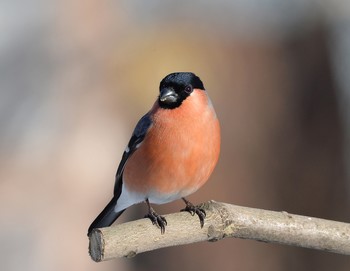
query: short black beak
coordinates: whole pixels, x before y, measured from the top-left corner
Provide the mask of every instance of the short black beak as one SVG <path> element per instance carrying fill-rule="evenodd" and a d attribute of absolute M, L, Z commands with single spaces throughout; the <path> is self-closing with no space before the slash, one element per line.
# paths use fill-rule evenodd
<path fill-rule="evenodd" d="M 162 103 L 164 103 L 168 104 L 176 102 L 178 98 L 178 95 L 173 88 L 163 88 L 162 90 L 161 88 L 159 99 Z"/>

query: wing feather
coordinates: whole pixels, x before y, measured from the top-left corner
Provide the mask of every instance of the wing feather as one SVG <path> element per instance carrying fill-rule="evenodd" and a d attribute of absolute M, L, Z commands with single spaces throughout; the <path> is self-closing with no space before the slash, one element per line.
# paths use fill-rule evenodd
<path fill-rule="evenodd" d="M 152 120 L 149 113 L 148 113 L 142 117 L 137 124 L 134 130 L 126 149 L 123 154 L 119 165 L 117 170 L 114 189 L 114 196 L 118 198 L 119 198 L 120 195 L 122 191 L 122 178 L 125 166 L 127 162 L 127 161 L 142 143 L 148 131 L 152 124 Z"/>

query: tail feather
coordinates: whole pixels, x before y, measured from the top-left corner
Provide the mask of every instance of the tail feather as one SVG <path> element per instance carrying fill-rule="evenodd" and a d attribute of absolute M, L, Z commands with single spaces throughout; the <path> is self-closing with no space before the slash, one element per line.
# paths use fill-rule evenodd
<path fill-rule="evenodd" d="M 117 203 L 117 199 L 118 198 L 114 197 L 112 199 L 103 210 L 92 223 L 89 228 L 88 231 L 88 236 L 89 236 L 94 228 L 98 228 L 107 227 L 113 224 L 113 223 L 125 210 L 125 209 L 121 211 L 117 212 L 113 211 Z"/>

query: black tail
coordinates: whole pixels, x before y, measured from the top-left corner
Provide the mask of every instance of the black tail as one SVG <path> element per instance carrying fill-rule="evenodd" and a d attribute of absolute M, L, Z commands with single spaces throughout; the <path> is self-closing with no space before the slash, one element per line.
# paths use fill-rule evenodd
<path fill-rule="evenodd" d="M 114 209 L 117 203 L 117 199 L 118 198 L 114 197 L 112 199 L 103 210 L 92 223 L 89 228 L 88 231 L 88 237 L 94 228 L 98 228 L 107 227 L 113 224 L 113 222 L 126 210 L 123 210 L 119 212 L 115 212 Z"/>

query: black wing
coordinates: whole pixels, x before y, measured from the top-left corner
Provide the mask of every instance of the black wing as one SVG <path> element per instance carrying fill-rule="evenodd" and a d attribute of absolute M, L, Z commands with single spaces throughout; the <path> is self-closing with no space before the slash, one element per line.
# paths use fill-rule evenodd
<path fill-rule="evenodd" d="M 115 182 L 114 193 L 114 195 L 117 199 L 120 196 L 122 188 L 122 179 L 123 173 L 126 163 L 128 159 L 137 149 L 141 144 L 148 130 L 152 124 L 152 120 L 149 113 L 148 113 L 142 117 L 137 124 L 135 128 L 131 138 L 126 149 L 123 154 L 122 158 L 117 170 Z"/>

